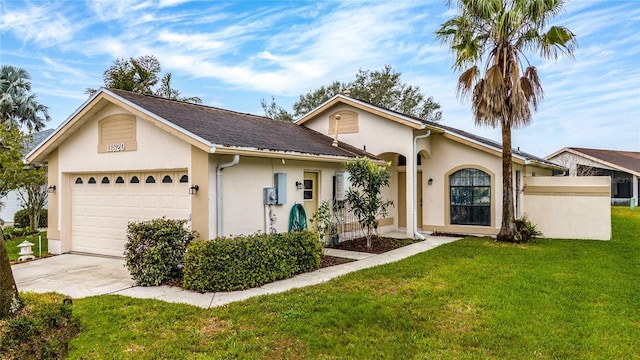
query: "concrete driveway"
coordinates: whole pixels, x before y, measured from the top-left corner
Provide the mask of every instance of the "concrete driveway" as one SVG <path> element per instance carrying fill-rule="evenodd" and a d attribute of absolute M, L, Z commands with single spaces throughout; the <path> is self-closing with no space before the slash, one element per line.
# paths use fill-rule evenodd
<path fill-rule="evenodd" d="M 131 278 L 128 271 L 124 266 L 124 259 L 72 254 L 65 254 L 42 259 L 13 265 L 12 269 L 19 291 L 47 292 L 52 291 L 64 294 L 73 298 L 79 298 L 91 296 L 115 293 L 134 286 L 134 282 Z"/>

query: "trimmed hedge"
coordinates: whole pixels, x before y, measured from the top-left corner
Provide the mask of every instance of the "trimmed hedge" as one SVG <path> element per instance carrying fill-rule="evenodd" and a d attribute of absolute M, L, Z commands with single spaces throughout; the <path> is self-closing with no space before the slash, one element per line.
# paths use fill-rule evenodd
<path fill-rule="evenodd" d="M 161 218 L 148 221 L 129 223 L 127 229 L 127 242 L 125 246 L 125 264 L 137 285 L 150 286 L 160 285 L 172 280 L 181 278 L 184 261 L 184 254 L 188 245 L 195 238 L 195 232 L 184 227 L 186 220 L 177 220 Z"/>
<path fill-rule="evenodd" d="M 245 289 L 254 287 L 277 280 L 289 278 L 297 274 L 310 271 L 319 268 L 323 249 L 317 234 L 307 231 L 277 234 L 257 234 L 232 238 L 218 238 L 210 241 L 202 240 L 195 241 L 190 244 L 185 255 L 185 262 L 183 284 L 183 288 L 200 292 L 215 291 L 228 291 Z"/>
<path fill-rule="evenodd" d="M 72 301 L 68 297 L 55 293 L 36 294 L 32 293 L 22 293 L 21 297 L 24 303 L 23 309 L 14 317 L 0 321 L 0 359 L 64 359 L 68 353 L 68 342 L 80 332 L 80 323 L 77 318 L 72 317 Z"/>
<path fill-rule="evenodd" d="M 21 209 L 14 214 L 14 219 L 13 219 L 15 227 L 30 227 L 30 221 L 28 211 L 25 209 Z M 46 228 L 48 224 L 48 209 L 41 209 L 40 211 L 38 228 Z"/>

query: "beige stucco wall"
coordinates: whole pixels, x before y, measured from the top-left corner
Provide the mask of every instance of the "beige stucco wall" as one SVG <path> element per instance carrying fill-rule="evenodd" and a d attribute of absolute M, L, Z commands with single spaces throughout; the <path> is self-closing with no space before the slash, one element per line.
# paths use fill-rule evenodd
<path fill-rule="evenodd" d="M 610 240 L 611 236 L 610 177 L 525 177 L 524 198 L 525 214 L 547 238 L 570 238 L 604 240 Z"/>
<path fill-rule="evenodd" d="M 502 189 L 501 181 L 502 171 L 501 158 L 489 153 L 475 149 L 460 143 L 450 140 L 439 134 L 434 134 L 430 136 L 431 144 L 431 158 L 423 159 L 421 168 L 423 172 L 423 229 L 427 231 L 460 232 L 464 233 L 497 234 L 499 229 L 502 209 L 501 199 Z M 475 226 L 451 225 L 448 218 L 449 196 L 449 184 L 448 175 L 462 168 L 476 168 L 488 173 L 491 177 L 492 187 L 491 191 L 492 199 L 492 226 Z M 428 179 L 433 179 L 432 185 L 428 185 Z"/>
<path fill-rule="evenodd" d="M 295 185 L 296 181 L 302 182 L 305 171 L 318 172 L 318 203 L 324 200 L 331 200 L 333 195 L 333 177 L 336 171 L 344 170 L 342 164 L 294 160 L 270 159 L 244 156 L 240 156 L 239 163 L 235 166 L 223 170 L 222 180 L 223 202 L 223 232 L 225 236 L 233 235 L 248 234 L 265 231 L 265 207 L 263 203 L 263 187 L 274 187 L 274 173 L 287 173 L 287 202 L 282 205 L 271 205 L 276 218 L 274 225 L 277 232 L 288 232 L 289 214 L 293 205 L 303 203 L 303 190 L 298 190 Z M 214 154 L 211 156 L 210 177 L 211 181 L 210 192 L 210 217 L 209 238 L 215 238 L 217 233 L 216 224 L 216 169 L 219 164 L 227 163 L 233 158 L 228 155 L 222 156 Z M 309 219 L 314 214 L 306 214 Z"/>
<path fill-rule="evenodd" d="M 413 141 L 415 135 L 423 134 L 427 131 L 416 132 L 410 127 L 368 112 L 343 104 L 339 104 L 319 114 L 303 124 L 308 127 L 329 136 L 334 136 L 329 126 L 331 116 L 342 111 L 352 111 L 358 114 L 358 125 L 359 131 L 354 133 L 342 133 L 338 135 L 338 142 L 344 142 L 392 162 L 390 170 L 392 174 L 391 185 L 382 191 L 383 196 L 394 201 L 395 206 L 389 209 L 389 217 L 394 219 L 394 225 L 379 229 L 383 232 L 397 226 L 398 213 L 397 172 L 401 171 L 413 174 Z M 412 237 L 413 222 L 412 207 L 414 196 L 414 181 L 413 176 L 406 176 L 406 194 L 405 198 L 407 218 L 406 228 L 407 236 Z M 407 166 L 398 169 L 395 163 L 397 158 L 396 154 L 401 154 L 407 158 Z M 419 146 L 424 149 L 429 149 L 430 140 L 419 140 Z"/>
<path fill-rule="evenodd" d="M 98 136 L 98 121 L 103 118 L 116 113 L 126 113 L 121 108 L 111 105 L 99 112 L 88 121 L 59 147 L 59 169 L 61 173 L 80 172 L 103 172 L 128 170 L 185 169 L 189 163 L 191 154 L 190 145 L 179 139 L 161 130 L 149 122 L 138 118 L 136 122 L 137 139 L 138 149 L 134 151 L 129 151 L 106 153 L 99 154 L 97 150 Z"/>
<path fill-rule="evenodd" d="M 114 105 L 108 105 L 87 119 L 86 123 L 69 136 L 49 157 L 49 163 L 56 165 L 49 169 L 49 183 L 57 183 L 57 191 L 50 199 L 49 213 L 50 227 L 49 237 L 50 243 L 50 253 L 62 253 L 70 251 L 71 223 L 71 205 L 70 191 L 71 181 L 70 176 L 75 173 L 124 172 L 141 170 L 146 171 L 165 169 L 188 169 L 191 162 L 191 145 L 163 131 L 150 122 L 136 118 L 137 150 L 107 153 L 98 153 L 98 121 L 113 114 L 126 113 L 124 110 Z"/>

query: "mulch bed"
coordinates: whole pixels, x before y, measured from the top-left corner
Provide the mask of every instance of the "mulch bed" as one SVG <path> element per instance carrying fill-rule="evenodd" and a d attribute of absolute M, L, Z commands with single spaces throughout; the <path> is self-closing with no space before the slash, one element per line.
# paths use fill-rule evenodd
<path fill-rule="evenodd" d="M 372 244 L 371 248 L 367 248 L 366 243 L 366 237 L 343 241 L 334 246 L 329 246 L 331 248 L 343 250 L 363 252 L 376 254 L 380 254 L 421 241 L 420 240 L 408 239 L 399 239 L 374 236 L 372 239 Z"/>
<path fill-rule="evenodd" d="M 320 268 L 324 268 L 342 264 L 352 262 L 356 260 L 345 258 L 336 257 L 332 256 L 324 255 L 321 259 L 321 264 Z"/>

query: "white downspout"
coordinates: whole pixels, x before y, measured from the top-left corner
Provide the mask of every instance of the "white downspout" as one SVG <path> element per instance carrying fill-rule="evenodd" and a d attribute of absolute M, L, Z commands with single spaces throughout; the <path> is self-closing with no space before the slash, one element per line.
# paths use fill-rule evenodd
<path fill-rule="evenodd" d="M 222 176 L 222 171 L 226 168 L 236 166 L 239 162 L 239 155 L 234 155 L 233 159 L 231 162 L 218 165 L 217 169 L 216 190 L 216 196 L 217 200 L 216 209 L 217 222 L 216 224 L 217 232 L 217 236 L 219 237 L 223 236 L 223 220 L 222 211 L 223 205 Z"/>
<path fill-rule="evenodd" d="M 414 236 L 422 240 L 426 240 L 424 236 L 418 232 L 417 223 L 417 206 L 418 201 L 417 196 L 417 162 L 415 158 L 417 151 L 417 140 L 420 139 L 429 137 L 432 131 L 428 130 L 426 134 L 415 136 L 413 140 L 413 149 L 412 158 L 414 159 L 413 166 L 413 185 L 414 187 L 413 192 L 414 196 L 413 203 L 413 232 Z"/>

